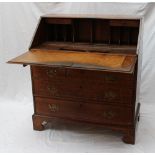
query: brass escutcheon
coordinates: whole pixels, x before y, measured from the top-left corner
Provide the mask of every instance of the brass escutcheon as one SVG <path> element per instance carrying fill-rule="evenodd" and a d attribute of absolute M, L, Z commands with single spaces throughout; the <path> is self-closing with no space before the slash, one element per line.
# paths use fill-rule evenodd
<path fill-rule="evenodd" d="M 52 77 L 56 75 L 57 71 L 56 69 L 48 69 L 47 72 L 46 72 L 49 77 Z"/>
<path fill-rule="evenodd" d="M 114 118 L 115 114 L 113 111 L 105 111 L 103 114 L 104 118 L 109 119 L 110 119 Z"/>
<path fill-rule="evenodd" d="M 48 106 L 51 112 L 57 112 L 59 109 L 58 105 L 54 104 L 49 104 Z"/>
<path fill-rule="evenodd" d="M 110 91 L 109 92 L 105 92 L 104 95 L 105 98 L 111 99 L 115 99 L 116 98 L 116 94 L 114 92 Z"/>
<path fill-rule="evenodd" d="M 57 95 L 57 89 L 54 87 L 52 87 L 48 86 L 47 88 L 48 92 L 49 92 L 53 95 Z"/>
<path fill-rule="evenodd" d="M 118 78 L 116 76 L 112 75 L 106 75 L 105 77 L 105 81 L 113 81 L 113 82 L 118 80 Z"/>

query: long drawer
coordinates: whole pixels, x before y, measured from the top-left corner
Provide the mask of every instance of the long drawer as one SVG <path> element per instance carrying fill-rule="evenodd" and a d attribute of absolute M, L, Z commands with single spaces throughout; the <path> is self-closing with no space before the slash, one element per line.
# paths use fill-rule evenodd
<path fill-rule="evenodd" d="M 104 83 L 111 84 L 111 85 L 116 84 L 125 86 L 129 87 L 133 87 L 134 75 L 134 74 L 121 73 L 117 72 L 100 71 L 92 70 L 73 69 L 69 68 L 51 67 L 49 67 L 37 66 L 33 66 L 31 67 L 32 71 L 32 77 L 35 79 L 46 80 L 55 79 L 59 79 L 66 78 L 70 80 L 71 79 L 85 79 L 88 81 L 92 81 L 94 80 L 100 83 Z"/>
<path fill-rule="evenodd" d="M 109 102 L 113 102 L 113 104 L 116 103 L 132 105 L 132 99 L 133 91 L 134 90 L 123 87 L 115 86 L 113 85 L 111 88 L 109 85 L 99 84 L 94 81 L 90 83 L 87 81 L 85 81 L 77 79 L 68 80 L 64 79 L 66 80 L 58 81 L 50 81 L 34 80 L 33 84 L 34 86 L 33 91 L 35 96 L 39 96 L 51 98 L 66 98 L 74 100 L 95 102 L 97 101 L 104 102 L 102 101 Z"/>
<path fill-rule="evenodd" d="M 50 99 L 45 98 L 35 97 L 35 108 L 36 114 L 54 117 L 66 118 L 76 120 L 81 120 L 90 122 L 103 123 L 127 125 L 131 124 L 133 117 L 131 108 L 123 107 L 111 106 L 96 104 L 91 104 L 79 102 L 75 102 L 62 100 Z"/>

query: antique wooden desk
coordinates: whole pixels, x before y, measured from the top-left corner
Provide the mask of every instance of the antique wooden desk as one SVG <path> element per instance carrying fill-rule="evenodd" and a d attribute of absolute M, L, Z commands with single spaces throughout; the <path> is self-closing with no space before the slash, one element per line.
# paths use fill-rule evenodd
<path fill-rule="evenodd" d="M 103 19 L 102 17 L 92 18 L 88 18 L 81 16 L 72 17 L 66 16 L 61 17 L 55 16 L 43 16 L 40 21 L 28 52 L 8 62 L 11 63 L 22 64 L 25 66 L 30 65 L 31 69 L 34 104 L 33 126 L 35 130 L 43 130 L 48 122 L 52 121 L 52 118 L 59 118 L 101 124 L 110 129 L 120 131 L 124 134 L 123 139 L 124 142 L 134 144 L 135 142 L 135 134 L 136 124 L 139 118 L 140 103 L 136 103 L 136 94 L 138 62 L 137 47 L 140 20 L 136 19 Z"/>

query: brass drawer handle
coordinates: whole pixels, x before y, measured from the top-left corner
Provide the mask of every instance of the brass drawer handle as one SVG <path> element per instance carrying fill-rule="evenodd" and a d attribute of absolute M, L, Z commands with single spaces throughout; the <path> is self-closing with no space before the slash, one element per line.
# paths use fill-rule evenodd
<path fill-rule="evenodd" d="M 115 117 L 115 113 L 112 111 L 105 111 L 103 114 L 104 118 L 107 119 L 111 119 Z"/>
<path fill-rule="evenodd" d="M 49 104 L 48 106 L 51 112 L 55 112 L 59 111 L 59 109 L 58 105 L 54 104 Z"/>
<path fill-rule="evenodd" d="M 104 94 L 104 98 L 111 99 L 115 99 L 116 98 L 116 94 L 114 92 L 110 91 L 109 92 L 105 92 Z"/>
<path fill-rule="evenodd" d="M 53 95 L 57 95 L 58 93 L 57 89 L 54 87 L 52 87 L 48 86 L 47 88 L 48 92 L 52 94 Z"/>
<path fill-rule="evenodd" d="M 57 74 L 57 70 L 55 69 L 48 69 L 47 72 L 46 72 L 49 77 L 52 77 L 56 75 Z"/>

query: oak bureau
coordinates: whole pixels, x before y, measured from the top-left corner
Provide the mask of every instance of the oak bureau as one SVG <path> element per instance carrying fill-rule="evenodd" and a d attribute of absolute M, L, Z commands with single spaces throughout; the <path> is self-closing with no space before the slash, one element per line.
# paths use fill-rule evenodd
<path fill-rule="evenodd" d="M 25 66 L 30 65 L 31 70 L 34 105 L 33 124 L 34 130 L 43 130 L 47 123 L 51 122 L 53 118 L 66 119 L 74 121 L 79 121 L 100 124 L 110 129 L 119 131 L 123 133 L 123 141 L 126 143 L 135 144 L 135 135 L 136 125 L 139 119 L 139 115 L 140 103 L 136 102 L 138 59 L 137 48 L 140 24 L 140 19 L 112 19 L 104 18 L 101 16 L 96 17 L 88 16 L 67 16 L 49 15 L 41 17 L 30 47 L 29 51 L 9 61 L 9 63 L 23 64 Z"/>

